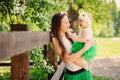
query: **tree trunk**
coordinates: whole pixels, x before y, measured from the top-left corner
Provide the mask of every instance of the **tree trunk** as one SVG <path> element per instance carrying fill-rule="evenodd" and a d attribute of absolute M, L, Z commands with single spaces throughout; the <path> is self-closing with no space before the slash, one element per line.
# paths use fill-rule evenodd
<path fill-rule="evenodd" d="M 71 4 L 70 5 L 68 12 L 68 16 L 70 21 L 71 26 L 69 27 L 71 28 L 75 31 L 74 32 L 78 33 L 79 32 L 78 27 L 78 22 L 77 22 L 79 14 L 78 11 L 74 10 Z"/>

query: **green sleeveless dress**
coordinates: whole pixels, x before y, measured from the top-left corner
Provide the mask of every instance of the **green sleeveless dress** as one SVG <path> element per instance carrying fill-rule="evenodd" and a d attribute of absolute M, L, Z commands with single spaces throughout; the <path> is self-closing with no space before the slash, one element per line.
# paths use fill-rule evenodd
<path fill-rule="evenodd" d="M 86 70 L 82 72 L 74 75 L 72 74 L 70 74 L 66 72 L 65 71 L 64 80 L 92 80 L 92 76 L 89 70 Z"/>
<path fill-rule="evenodd" d="M 81 55 L 83 57 L 88 61 L 92 60 L 96 55 L 97 54 L 96 49 L 96 43 L 94 43 L 90 48 Z M 78 42 L 74 42 L 71 49 L 72 53 L 76 53 L 77 52 L 83 48 L 85 43 Z"/>

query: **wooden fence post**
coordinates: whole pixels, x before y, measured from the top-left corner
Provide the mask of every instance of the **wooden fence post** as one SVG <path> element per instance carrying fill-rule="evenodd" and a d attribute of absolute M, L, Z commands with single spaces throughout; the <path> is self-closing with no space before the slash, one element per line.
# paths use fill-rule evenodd
<path fill-rule="evenodd" d="M 24 52 L 18 55 L 14 55 L 16 56 L 11 57 L 11 80 L 29 80 L 29 55 L 27 51 L 25 52 Z M 28 26 L 23 24 L 12 24 L 11 27 L 11 31 L 27 31 L 28 30 Z"/>

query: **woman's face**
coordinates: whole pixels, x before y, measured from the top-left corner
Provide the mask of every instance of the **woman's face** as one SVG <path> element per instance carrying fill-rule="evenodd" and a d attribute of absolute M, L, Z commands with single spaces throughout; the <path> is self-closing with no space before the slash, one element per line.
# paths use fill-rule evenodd
<path fill-rule="evenodd" d="M 67 16 L 64 16 L 61 20 L 61 22 L 60 31 L 65 32 L 63 33 L 67 32 L 70 26 L 69 20 Z"/>
<path fill-rule="evenodd" d="M 82 19 L 78 19 L 78 24 L 79 22 L 80 26 L 84 28 L 88 26 L 87 22 Z"/>

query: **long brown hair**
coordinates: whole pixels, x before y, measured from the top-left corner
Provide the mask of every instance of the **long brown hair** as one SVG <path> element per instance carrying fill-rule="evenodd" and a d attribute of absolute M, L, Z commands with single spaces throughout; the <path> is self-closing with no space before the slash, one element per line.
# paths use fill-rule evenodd
<path fill-rule="evenodd" d="M 65 16 L 67 16 L 67 13 L 63 12 L 59 13 L 54 14 L 53 18 L 52 16 L 52 21 L 51 25 L 52 29 L 51 27 L 51 32 L 54 38 L 55 37 L 58 41 L 58 43 L 62 51 L 62 56 L 63 58 L 65 51 L 66 53 L 66 50 L 62 42 L 58 33 L 60 29 L 61 23 L 61 19 Z M 69 39 L 72 44 L 73 42 L 72 40 L 67 33 L 66 34 L 67 39 L 68 37 L 68 41 Z"/>

